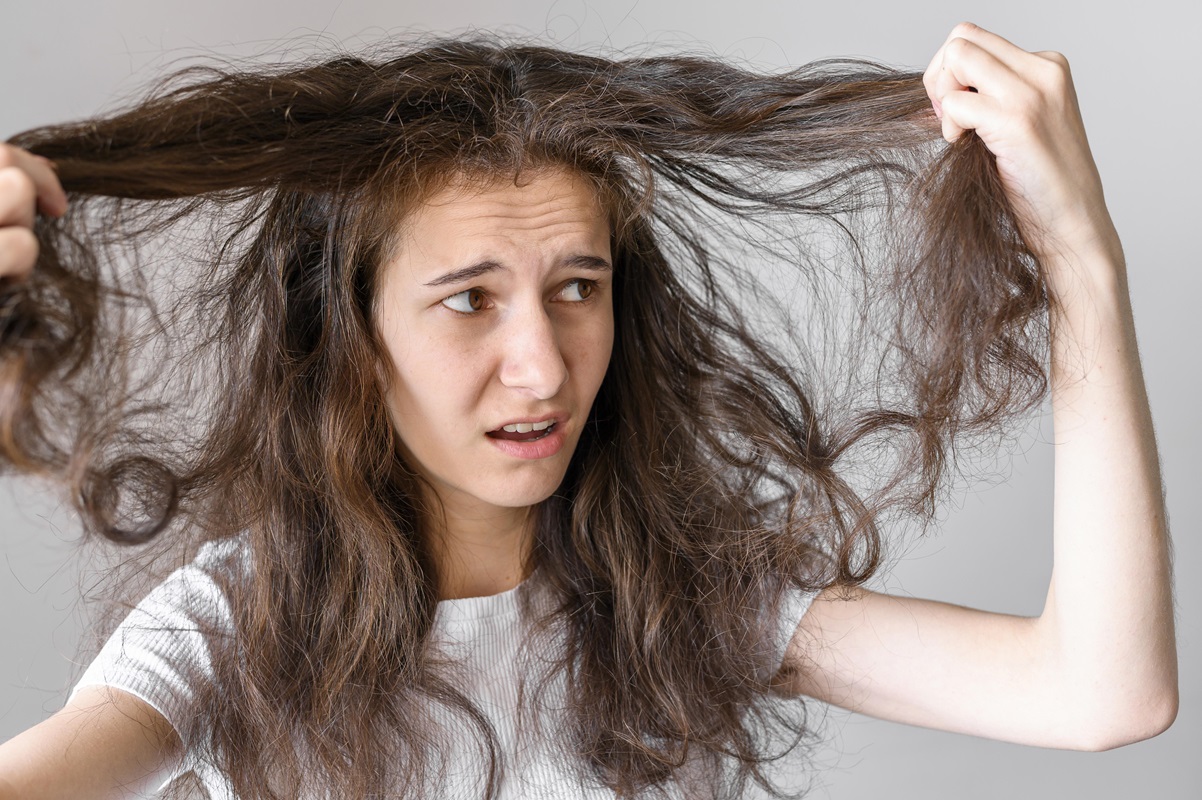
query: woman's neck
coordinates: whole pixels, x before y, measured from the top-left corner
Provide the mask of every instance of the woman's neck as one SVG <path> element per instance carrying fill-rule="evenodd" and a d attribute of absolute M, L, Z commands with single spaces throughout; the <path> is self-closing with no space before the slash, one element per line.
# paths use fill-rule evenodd
<path fill-rule="evenodd" d="M 445 508 L 445 520 L 433 526 L 432 549 L 437 564 L 439 600 L 455 599 L 493 595 L 514 588 L 528 576 L 526 562 L 533 536 L 535 515 L 532 508 L 497 508 L 484 512 L 480 509 L 462 509 L 448 503 Z"/>

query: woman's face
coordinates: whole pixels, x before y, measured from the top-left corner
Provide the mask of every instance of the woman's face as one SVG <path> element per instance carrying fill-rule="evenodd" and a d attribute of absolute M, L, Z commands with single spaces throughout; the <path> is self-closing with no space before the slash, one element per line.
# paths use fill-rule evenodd
<path fill-rule="evenodd" d="M 394 367 L 388 399 L 390 414 L 409 463 L 433 484 L 445 506 L 474 515 L 536 504 L 551 495 L 561 482 L 607 368 L 613 344 L 612 265 L 609 224 L 588 183 L 570 172 L 545 170 L 520 188 L 508 180 L 486 189 L 453 186 L 435 196 L 408 218 L 399 247 L 381 275 L 377 319 Z M 503 431 L 517 422 L 525 430 Z"/>

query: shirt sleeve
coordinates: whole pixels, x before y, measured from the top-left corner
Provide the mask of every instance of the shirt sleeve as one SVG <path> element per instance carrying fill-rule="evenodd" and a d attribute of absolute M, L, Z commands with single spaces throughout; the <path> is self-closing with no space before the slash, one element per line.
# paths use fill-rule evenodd
<path fill-rule="evenodd" d="M 184 739 L 189 730 L 185 722 L 192 719 L 198 688 L 212 678 L 211 635 L 215 632 L 232 633 L 231 613 L 225 595 L 211 574 L 231 552 L 231 542 L 211 542 L 203 545 L 192 562 L 176 570 L 137 604 L 116 629 L 72 689 L 68 703 L 82 687 L 99 685 L 117 688 L 140 698 L 158 711 Z M 192 768 L 192 743 L 184 740 L 185 758 L 158 790 Z"/>

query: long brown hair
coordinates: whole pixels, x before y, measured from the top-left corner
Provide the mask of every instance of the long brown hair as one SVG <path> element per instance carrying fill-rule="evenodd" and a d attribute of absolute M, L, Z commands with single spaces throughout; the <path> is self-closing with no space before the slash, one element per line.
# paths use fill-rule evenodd
<path fill-rule="evenodd" d="M 687 759 L 715 767 L 714 796 L 738 797 L 749 780 L 769 787 L 759 724 L 782 724 L 800 738 L 806 725 L 772 700 L 768 641 L 784 590 L 862 583 L 880 567 L 889 515 L 930 521 L 957 449 L 995 434 L 1044 398 L 1048 297 L 1043 277 L 1014 223 L 989 152 L 973 135 L 943 143 L 919 74 L 861 60 L 823 60 L 783 74 L 762 74 L 713 58 L 693 56 L 606 58 L 478 36 L 281 66 L 187 68 L 124 110 L 81 122 L 30 129 L 8 141 L 54 160 L 73 207 L 63 220 L 38 219 L 41 256 L 30 280 L 6 288 L 0 325 L 0 465 L 65 485 L 88 533 L 133 546 L 176 537 L 194 543 L 247 535 L 253 569 L 227 586 L 235 636 L 214 639 L 212 684 L 200 694 L 197 729 L 180 731 L 189 747 L 203 747 L 242 798 L 429 796 L 435 777 L 429 702 L 447 703 L 474 720 L 489 753 L 488 794 L 498 790 L 501 756 L 486 719 L 444 676 L 428 645 L 437 601 L 435 563 L 422 537 L 419 478 L 397 453 L 378 369 L 390 361 L 372 320 L 378 280 L 405 213 L 453 177 L 518 179 L 526 169 L 571 168 L 594 185 L 612 220 L 616 333 L 612 361 L 563 485 L 540 506 L 532 566 L 557 599 L 554 617 L 568 634 L 558 667 L 570 683 L 566 746 L 587 773 L 625 797 L 666 786 Z M 812 317 L 799 319 L 804 292 L 776 302 L 758 273 L 772 263 L 810 291 Z M 767 335 L 758 316 L 775 308 L 794 333 L 792 354 Z M 821 345 L 830 334 L 845 343 L 841 362 Z M 835 285 L 856 301 L 847 307 L 823 294 Z"/>

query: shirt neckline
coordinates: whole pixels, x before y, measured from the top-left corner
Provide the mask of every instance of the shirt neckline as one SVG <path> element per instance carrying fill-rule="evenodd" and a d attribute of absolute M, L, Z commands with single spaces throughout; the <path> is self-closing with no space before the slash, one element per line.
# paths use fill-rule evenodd
<path fill-rule="evenodd" d="M 518 610 L 518 595 L 520 590 L 529 585 L 537 570 L 510 589 L 490 595 L 462 598 L 454 598 L 437 601 L 435 620 L 443 623 L 461 620 L 481 619 L 516 614 Z"/>

